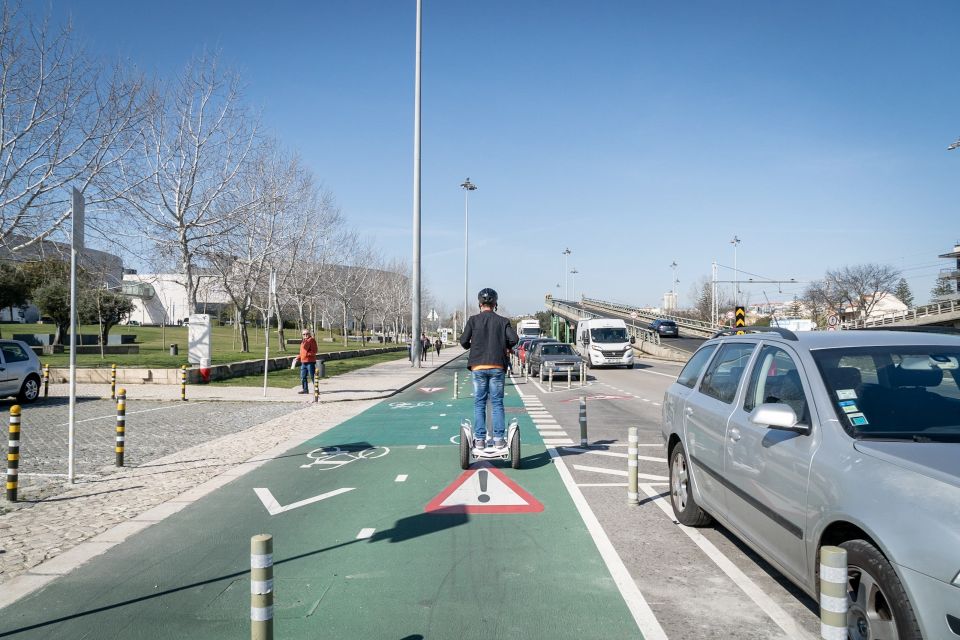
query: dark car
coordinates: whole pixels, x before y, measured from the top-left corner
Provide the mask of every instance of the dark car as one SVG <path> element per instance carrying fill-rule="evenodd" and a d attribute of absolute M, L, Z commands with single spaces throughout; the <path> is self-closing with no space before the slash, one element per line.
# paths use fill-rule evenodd
<path fill-rule="evenodd" d="M 556 340 L 552 338 L 536 338 L 532 339 L 521 341 L 519 355 L 521 360 L 521 364 L 528 364 L 528 359 L 534 347 L 538 344 L 546 342 L 556 342 Z"/>
<path fill-rule="evenodd" d="M 657 333 L 662 337 L 679 337 L 679 331 L 676 322 L 672 320 L 662 319 L 656 319 L 649 325 L 649 329 Z"/>
<path fill-rule="evenodd" d="M 552 370 L 554 377 L 560 376 L 579 379 L 580 367 L 582 360 L 580 356 L 576 353 L 571 345 L 558 342 L 542 342 L 535 345 L 528 355 L 527 359 L 532 374 L 538 377 L 542 380 L 546 379 Z"/>

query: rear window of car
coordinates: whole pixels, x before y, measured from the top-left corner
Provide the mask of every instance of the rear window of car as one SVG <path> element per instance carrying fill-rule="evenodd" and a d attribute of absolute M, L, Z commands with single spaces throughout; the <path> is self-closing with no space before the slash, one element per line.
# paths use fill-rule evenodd
<path fill-rule="evenodd" d="M 573 355 L 573 351 L 569 345 L 560 343 L 562 344 L 544 344 L 541 348 L 541 355 Z"/>
<path fill-rule="evenodd" d="M 673 327 L 677 326 L 675 321 L 663 320 L 664 321 L 660 321 L 660 325 L 663 326 L 669 327 Z"/>
<path fill-rule="evenodd" d="M 29 356 L 21 346 L 15 343 L 4 343 L 0 345 L 0 350 L 3 354 L 4 360 L 7 363 L 11 363 L 27 361 L 30 359 Z"/>
<path fill-rule="evenodd" d="M 682 370 L 676 382 L 692 389 L 695 385 L 698 378 L 716 349 L 716 345 L 711 345 L 698 350 L 691 358 Z"/>

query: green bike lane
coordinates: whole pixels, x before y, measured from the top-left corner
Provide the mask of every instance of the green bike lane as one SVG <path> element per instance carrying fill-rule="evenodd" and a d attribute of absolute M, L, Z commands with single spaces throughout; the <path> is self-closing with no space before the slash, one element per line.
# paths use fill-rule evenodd
<path fill-rule="evenodd" d="M 238 638 L 249 634 L 249 541 L 252 534 L 267 533 L 274 535 L 275 638 L 632 638 L 642 637 L 639 628 L 514 388 L 507 387 L 507 418 L 519 417 L 522 436 L 522 469 L 500 462 L 465 473 L 459 468 L 457 441 L 460 418 L 473 416 L 467 373 L 458 362 L 242 476 L 0 612 L 0 637 L 59 639 L 94 638 Z M 451 499 L 473 492 L 482 505 L 427 511 L 427 505 L 439 503 L 460 482 L 464 483 Z M 452 401 L 453 371 L 460 371 L 461 399 Z"/>

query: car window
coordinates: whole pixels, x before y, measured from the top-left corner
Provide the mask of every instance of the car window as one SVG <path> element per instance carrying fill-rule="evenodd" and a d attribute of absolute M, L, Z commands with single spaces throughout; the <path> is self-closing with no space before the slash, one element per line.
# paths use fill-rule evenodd
<path fill-rule="evenodd" d="M 682 370 L 676 382 L 692 389 L 704 368 L 716 349 L 716 345 L 710 345 L 699 350 L 694 354 Z"/>
<path fill-rule="evenodd" d="M 856 347 L 816 350 L 812 353 L 829 394 L 833 408 L 840 422 L 851 435 L 858 437 L 955 441 L 960 438 L 960 350 L 954 345 L 889 345 L 885 346 Z"/>
<path fill-rule="evenodd" d="M 768 345 L 763 347 L 753 369 L 743 408 L 748 412 L 763 403 L 781 403 L 789 405 L 794 411 L 800 424 L 809 425 L 809 404 L 802 386 L 799 371 L 792 357 L 782 348 Z"/>
<path fill-rule="evenodd" d="M 544 344 L 541 349 L 541 355 L 572 355 L 573 353 L 571 347 L 565 344 Z"/>
<path fill-rule="evenodd" d="M 726 403 L 732 403 L 734 398 L 745 368 L 756 345 L 748 343 L 732 343 L 722 345 L 704 374 L 700 387 L 702 393 Z"/>
<path fill-rule="evenodd" d="M 0 350 L 3 354 L 4 361 L 9 364 L 10 363 L 29 361 L 29 356 L 21 346 L 15 343 L 5 343 L 0 345 Z"/>

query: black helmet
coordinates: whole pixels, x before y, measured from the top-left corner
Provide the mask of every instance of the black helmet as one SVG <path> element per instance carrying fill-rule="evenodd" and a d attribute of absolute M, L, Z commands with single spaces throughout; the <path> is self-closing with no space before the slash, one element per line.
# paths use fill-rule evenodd
<path fill-rule="evenodd" d="M 486 305 L 496 307 L 498 300 L 498 295 L 496 291 L 491 288 L 483 288 L 478 294 L 478 300 L 481 305 Z"/>

